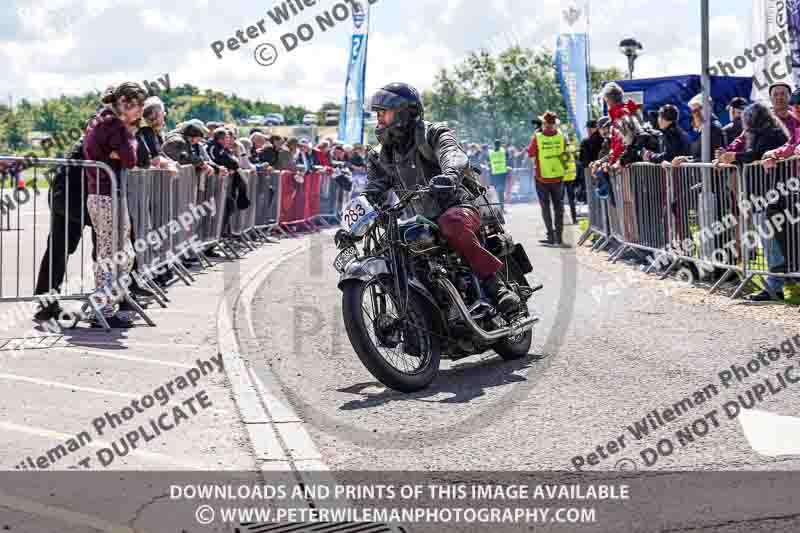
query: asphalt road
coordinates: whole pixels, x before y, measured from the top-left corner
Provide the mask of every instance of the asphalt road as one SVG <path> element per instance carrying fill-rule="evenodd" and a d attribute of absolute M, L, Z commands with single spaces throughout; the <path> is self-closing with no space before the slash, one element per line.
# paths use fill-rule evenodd
<path fill-rule="evenodd" d="M 443 361 L 441 374 L 428 390 L 408 395 L 386 390 L 364 369 L 349 344 L 341 318 L 341 292 L 336 288 L 337 274 L 330 265 L 336 253 L 330 235 L 317 236 L 307 252 L 281 265 L 260 289 L 252 308 L 254 338 L 245 330 L 242 339 L 257 370 L 275 372 L 300 415 L 310 423 L 314 437 L 327 462 L 336 469 L 569 469 L 574 458 L 625 434 L 627 447 L 596 465 L 595 469 L 610 470 L 623 456 L 635 460 L 641 469 L 720 469 L 753 465 L 786 469 L 795 464 L 794 457 L 776 459 L 754 453 L 738 420 L 724 419 L 700 439 L 647 467 L 638 452 L 690 423 L 738 394 L 792 362 L 783 358 L 740 382 L 734 379 L 726 389 L 717 375 L 735 363 L 744 365 L 759 351 L 798 333 L 748 317 L 710 312 L 659 295 L 642 286 L 609 290 L 615 276 L 583 265 L 583 251 L 547 249 L 535 244 L 543 232 L 537 206 L 514 206 L 510 218 L 511 233 L 527 247 L 535 267 L 528 279 L 545 283 L 545 289 L 536 294 L 531 308 L 542 317 L 530 355 L 519 362 L 504 362 L 491 352 L 454 362 Z M 676 420 L 638 442 L 626 427 L 655 409 L 662 411 L 712 383 L 719 393 L 711 391 Z M 774 396 L 767 394 L 755 408 L 781 415 L 797 416 L 799 386 L 789 386 Z"/>
<path fill-rule="evenodd" d="M 341 292 L 336 288 L 337 274 L 331 265 L 336 252 L 330 234 L 316 237 L 309 250 L 282 264 L 259 290 L 250 310 L 253 323 L 239 331 L 245 355 L 258 373 L 274 373 L 333 471 L 369 470 L 398 471 L 574 471 L 579 464 L 584 471 L 646 471 L 797 470 L 800 450 L 800 385 L 784 380 L 800 378 L 799 370 L 783 371 L 796 361 L 783 352 L 738 381 L 730 365 L 746 366 L 759 353 L 800 332 L 741 313 L 723 312 L 663 295 L 646 283 L 620 283 L 620 275 L 598 268 L 586 250 L 544 248 L 535 243 L 544 233 L 537 205 L 513 206 L 508 224 L 516 240 L 524 244 L 535 267 L 528 280 L 546 285 L 534 298 L 530 307 L 543 318 L 536 328 L 534 344 L 527 359 L 506 363 L 491 352 L 454 362 L 443 361 L 440 374 L 429 389 L 410 395 L 387 390 L 366 371 L 349 345 L 341 317 Z M 755 524 L 746 512 L 741 522 L 710 518 L 703 531 L 798 531 L 797 515 Z M 724 405 L 741 395 L 745 402 L 757 383 L 761 401 L 738 417 L 728 418 Z M 661 440 L 663 453 L 653 463 L 654 451 Z M 649 429 L 637 438 L 637 421 Z M 576 241 L 577 226 L 566 226 Z M 800 355 L 800 336 L 793 347 Z M 770 392 L 764 379 L 769 378 L 774 391 Z M 655 409 L 660 417 L 645 418 Z"/>

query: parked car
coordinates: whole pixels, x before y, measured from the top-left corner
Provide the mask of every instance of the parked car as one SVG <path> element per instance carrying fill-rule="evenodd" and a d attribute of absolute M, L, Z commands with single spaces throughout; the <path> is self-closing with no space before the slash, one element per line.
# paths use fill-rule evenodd
<path fill-rule="evenodd" d="M 308 126 L 313 126 L 318 125 L 318 119 L 316 114 L 314 114 L 308 113 L 310 114 L 305 114 L 302 121 L 303 125 Z"/>
<path fill-rule="evenodd" d="M 253 126 L 258 125 L 262 125 L 264 121 L 265 117 L 260 115 L 252 115 L 254 116 L 250 116 L 246 121 L 246 124 L 249 125 Z"/>
<path fill-rule="evenodd" d="M 340 116 L 340 110 L 329 110 L 325 112 L 325 125 L 328 126 L 334 125 L 338 125 Z"/>
<path fill-rule="evenodd" d="M 278 113 L 272 113 L 266 115 L 263 122 L 263 125 L 268 126 L 279 126 L 285 124 L 285 119 L 283 115 Z"/>

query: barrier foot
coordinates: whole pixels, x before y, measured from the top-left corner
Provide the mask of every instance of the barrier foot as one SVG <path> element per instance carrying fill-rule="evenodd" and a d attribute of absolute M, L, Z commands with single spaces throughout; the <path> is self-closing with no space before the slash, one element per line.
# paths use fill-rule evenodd
<path fill-rule="evenodd" d="M 731 299 L 737 299 L 743 291 L 746 286 L 751 282 L 754 275 L 750 274 L 743 280 L 731 296 Z"/>
<path fill-rule="evenodd" d="M 255 228 L 251 228 L 242 234 L 246 235 L 250 242 L 256 245 L 260 244 L 261 242 L 260 236 Z"/>
<path fill-rule="evenodd" d="M 599 252 L 600 252 L 606 249 L 611 243 L 611 239 L 609 238 L 607 239 L 605 239 L 603 243 L 598 247 L 596 251 Z"/>
<path fill-rule="evenodd" d="M 174 262 L 170 264 L 170 267 L 175 273 L 187 286 L 191 286 L 191 283 L 184 273 L 183 266 L 178 263 L 180 262 Z"/>
<path fill-rule="evenodd" d="M 730 274 L 734 272 L 732 269 L 728 269 L 720 279 L 713 285 L 709 291 L 709 294 L 713 294 L 718 289 L 720 285 L 726 281 L 730 276 Z"/>
<path fill-rule="evenodd" d="M 661 280 L 666 279 L 672 271 L 677 265 L 680 261 L 680 260 L 681 259 L 676 257 L 670 265 L 660 277 Z"/>
<path fill-rule="evenodd" d="M 284 225 L 278 225 L 277 228 L 280 231 L 285 235 L 290 238 L 296 238 L 297 234 L 290 229 L 287 224 L 282 224 Z"/>
<path fill-rule="evenodd" d="M 229 250 L 234 259 L 241 259 L 241 257 L 235 248 L 230 241 L 226 240 L 224 241 L 220 241 L 220 246 L 225 248 Z"/>
<path fill-rule="evenodd" d="M 212 248 L 212 250 L 216 248 L 218 248 L 223 254 L 227 260 L 231 260 L 232 261 L 234 259 L 223 245 L 221 241 L 218 241 L 214 243 L 214 248 Z"/>
<path fill-rule="evenodd" d="M 279 235 L 279 238 L 286 238 L 290 237 L 282 227 L 278 224 L 275 224 L 271 226 L 270 231 L 273 232 L 277 231 Z"/>
<path fill-rule="evenodd" d="M 166 296 L 154 281 L 150 280 L 146 280 L 142 280 L 145 284 L 147 289 L 148 289 L 154 294 L 154 298 L 161 308 L 167 308 L 166 302 L 165 300 Z"/>
<path fill-rule="evenodd" d="M 250 249 L 250 251 L 255 251 L 256 249 L 251 240 L 246 234 L 245 232 L 242 232 L 239 237 L 240 237 L 240 242 L 242 242 L 245 246 L 246 247 Z"/>
<path fill-rule="evenodd" d="M 106 332 L 110 333 L 111 331 L 110 325 L 109 325 L 98 304 L 97 304 L 91 296 L 88 300 L 90 305 L 94 312 L 94 316 L 97 321 L 101 324 Z"/>
<path fill-rule="evenodd" d="M 576 245 L 577 247 L 581 247 L 592 234 L 593 233 L 591 229 L 592 228 L 587 228 L 587 229 L 581 236 L 578 241 Z"/>
<path fill-rule="evenodd" d="M 277 240 L 270 237 L 267 231 L 263 228 L 259 228 L 258 230 L 257 228 L 257 233 L 259 236 L 262 242 L 266 244 L 277 244 L 278 242 Z"/>
<path fill-rule="evenodd" d="M 645 269 L 644 273 L 646 274 L 650 274 L 656 266 L 657 265 L 658 265 L 660 261 L 654 257 L 649 266 Z"/>
<path fill-rule="evenodd" d="M 193 250 L 193 251 L 203 265 L 203 268 L 212 268 L 213 264 L 208 257 L 204 254 L 202 250 L 198 248 Z"/>
<path fill-rule="evenodd" d="M 176 261 L 176 265 L 181 269 L 182 269 L 185 274 L 192 283 L 196 281 L 195 279 L 188 268 L 180 261 Z"/>
<path fill-rule="evenodd" d="M 132 298 L 126 293 L 125 300 L 135 311 L 138 315 L 142 317 L 145 322 L 151 327 L 155 327 L 156 325 L 145 312 L 138 302 L 137 302 Z"/>
<path fill-rule="evenodd" d="M 614 264 L 621 258 L 628 249 L 629 247 L 626 245 L 622 245 L 621 247 L 610 256 L 609 260 Z"/>

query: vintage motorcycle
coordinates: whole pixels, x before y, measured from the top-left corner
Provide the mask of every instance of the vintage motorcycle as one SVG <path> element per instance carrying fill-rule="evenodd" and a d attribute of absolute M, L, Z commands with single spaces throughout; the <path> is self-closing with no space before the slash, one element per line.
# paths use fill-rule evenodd
<path fill-rule="evenodd" d="M 504 263 L 499 273 L 508 286 L 523 302 L 515 316 L 504 316 L 492 305 L 470 267 L 448 247 L 436 224 L 421 215 L 402 219 L 403 212 L 414 199 L 431 192 L 430 186 L 406 193 L 396 204 L 375 209 L 364 196 L 355 197 L 343 212 L 343 225 L 334 238 L 340 251 L 333 264 L 340 275 L 338 286 L 343 293 L 342 312 L 348 337 L 357 355 L 372 375 L 387 387 L 404 392 L 413 392 L 426 388 L 437 375 L 441 358 L 456 360 L 492 349 L 505 360 L 519 359 L 527 354 L 531 345 L 534 325 L 540 319 L 529 312 L 527 302 L 541 286 L 531 287 L 525 277 L 532 267 L 525 251 L 505 230 L 502 213 L 491 204 L 485 195 L 480 197 L 481 225 L 479 236 L 482 244 Z"/>

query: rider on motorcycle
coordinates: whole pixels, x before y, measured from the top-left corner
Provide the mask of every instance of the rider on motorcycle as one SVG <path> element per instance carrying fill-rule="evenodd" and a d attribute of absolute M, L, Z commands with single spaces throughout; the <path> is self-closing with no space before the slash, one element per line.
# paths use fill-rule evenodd
<path fill-rule="evenodd" d="M 416 200 L 412 204 L 415 212 L 437 223 L 449 246 L 467 262 L 500 312 L 510 314 L 519 309 L 520 299 L 513 291 L 509 290 L 497 274 L 503 263 L 480 244 L 477 235 L 481 223 L 479 210 L 473 203 L 476 197 L 463 183 L 469 164 L 467 155 L 459 144 L 454 132 L 444 124 L 424 122 L 424 108 L 418 93 L 412 86 L 402 83 L 393 83 L 377 91 L 371 101 L 371 109 L 376 112 L 378 123 L 375 132 L 381 146 L 371 150 L 367 158 L 368 183 L 364 194 L 373 205 L 382 205 L 391 189 L 412 190 L 420 186 L 439 187 L 439 191 Z"/>

